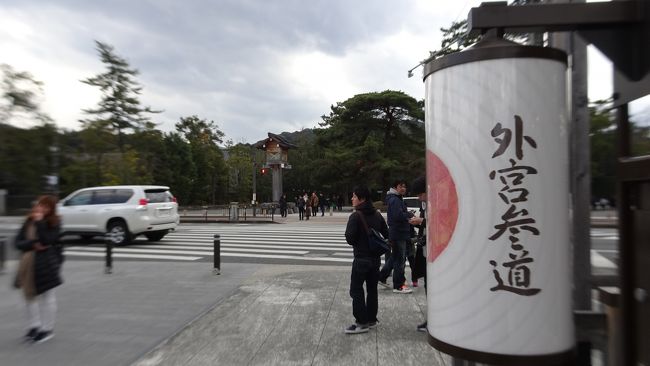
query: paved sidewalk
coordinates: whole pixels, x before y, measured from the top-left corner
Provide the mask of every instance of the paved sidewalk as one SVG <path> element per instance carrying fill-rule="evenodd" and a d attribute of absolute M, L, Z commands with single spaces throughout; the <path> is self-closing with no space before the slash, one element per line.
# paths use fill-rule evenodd
<path fill-rule="evenodd" d="M 428 345 L 425 334 L 414 329 L 422 320 L 426 305 L 423 288 L 417 288 L 413 294 L 395 294 L 388 290 L 379 289 L 379 326 L 366 334 L 346 335 L 343 331 L 353 320 L 349 290 L 350 268 L 326 266 L 268 266 L 262 268 L 244 282 L 233 295 L 136 363 L 139 366 L 166 365 L 422 365 L 448 365 L 452 361 Z"/>
<path fill-rule="evenodd" d="M 103 275 L 103 262 L 69 261 L 64 264 L 63 275 L 65 283 L 56 289 L 58 306 L 58 314 L 55 329 L 56 337 L 44 344 L 32 345 L 20 342 L 25 332 L 26 314 L 22 294 L 10 287 L 17 261 L 9 261 L 7 274 L 0 275 L 0 364 L 4 366 L 43 365 L 60 366 L 81 365 L 129 365 L 162 342 L 182 329 L 190 322 L 208 311 L 235 292 L 240 283 L 251 276 L 261 266 L 254 264 L 224 264 L 220 276 L 213 275 L 211 263 L 135 262 L 115 262 L 113 274 Z"/>
<path fill-rule="evenodd" d="M 426 305 L 423 288 L 418 288 L 413 294 L 403 295 L 380 289 L 380 326 L 366 334 L 346 335 L 342 330 L 353 321 L 350 298 L 348 292 L 350 268 L 337 266 L 301 266 L 238 264 L 224 264 L 221 276 L 213 276 L 210 263 L 144 262 L 116 262 L 113 274 L 105 275 L 100 261 L 69 261 L 64 264 L 64 285 L 57 288 L 58 312 L 55 338 L 44 344 L 33 345 L 22 343 L 21 338 L 25 331 L 25 310 L 22 294 L 9 286 L 18 261 L 13 260 L 8 262 L 8 272 L 0 276 L 0 358 L 2 366 L 53 365 L 344 365 L 413 364 L 444 365 L 444 357 L 427 344 L 425 334 L 415 330 L 415 326 L 422 321 Z"/>

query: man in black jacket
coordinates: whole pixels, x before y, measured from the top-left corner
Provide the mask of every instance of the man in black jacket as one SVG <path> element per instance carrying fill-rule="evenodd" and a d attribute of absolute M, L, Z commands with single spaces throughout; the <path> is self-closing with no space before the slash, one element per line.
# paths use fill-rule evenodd
<path fill-rule="evenodd" d="M 426 207 L 427 197 L 426 176 L 422 175 L 414 180 L 411 185 L 411 192 L 418 197 L 422 204 L 421 205 L 419 217 L 414 217 L 409 220 L 410 224 L 418 228 L 417 243 L 417 248 L 414 261 L 415 265 L 412 269 L 413 277 L 416 278 L 424 277 L 424 282 L 425 294 L 427 289 L 427 278 L 426 245 L 427 236 L 426 233 Z M 423 332 L 427 332 L 427 320 L 417 326 L 416 330 Z"/>
<path fill-rule="evenodd" d="M 349 218 L 345 234 L 346 240 L 353 248 L 354 257 L 352 269 L 350 288 L 350 294 L 352 298 L 353 314 L 356 322 L 345 329 L 345 333 L 350 334 L 364 333 L 377 325 L 378 299 L 377 287 L 380 262 L 380 257 L 371 253 L 369 246 L 367 232 L 372 228 L 380 232 L 384 237 L 388 237 L 388 227 L 382 215 L 375 209 L 370 200 L 370 191 L 365 187 L 360 186 L 353 189 L 352 203 L 356 210 Z M 367 297 L 364 296 L 363 283 L 366 282 Z"/>

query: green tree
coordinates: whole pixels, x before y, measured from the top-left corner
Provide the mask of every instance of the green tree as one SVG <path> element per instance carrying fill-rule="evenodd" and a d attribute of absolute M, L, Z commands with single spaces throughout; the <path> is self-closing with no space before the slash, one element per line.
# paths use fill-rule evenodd
<path fill-rule="evenodd" d="M 18 71 L 6 64 L 1 64 L 0 69 L 0 187 L 8 190 L 11 195 L 34 195 L 48 191 L 52 188 L 47 186 L 45 177 L 57 171 L 57 142 L 58 130 L 49 117 L 40 110 L 40 100 L 42 96 L 42 82 L 38 81 L 28 72 Z M 13 126 L 26 123 L 30 125 L 32 120 L 36 122 L 33 127 L 25 129 Z"/>
<path fill-rule="evenodd" d="M 461 51 L 471 46 L 480 40 L 481 36 L 470 36 L 468 32 L 468 24 L 466 19 L 459 21 L 453 21 L 448 28 L 440 27 L 443 37 L 440 48 L 434 51 L 430 51 L 430 57 L 422 62 L 423 64 L 433 59 Z M 540 33 L 507 33 L 504 37 L 516 42 L 540 46 L 544 43 Z M 527 5 L 540 3 L 540 0 L 513 0 L 510 5 Z"/>
<path fill-rule="evenodd" d="M 219 128 L 214 121 L 207 121 L 196 116 L 183 117 L 175 126 L 177 130 L 189 144 L 193 162 L 197 168 L 196 178 L 193 183 L 193 188 L 190 194 L 189 202 L 203 204 L 220 202 L 225 201 L 227 194 L 227 171 L 222 153 L 218 145 L 223 142 L 224 133 Z"/>
<path fill-rule="evenodd" d="M 322 183 L 316 177 L 316 172 L 321 169 L 315 162 L 323 157 L 320 147 L 316 144 L 317 139 L 314 130 L 310 129 L 305 129 L 293 133 L 291 137 L 283 136 L 299 147 L 288 151 L 288 160 L 293 169 L 283 171 L 284 177 L 283 187 L 289 198 L 289 195 L 293 196 L 314 190 L 323 191 Z M 334 187 L 326 187 L 330 190 Z"/>
<path fill-rule="evenodd" d="M 28 129 L 24 129 L 5 124 L 0 124 L 0 135 L 3 139 L 0 148 L 0 187 L 8 189 L 11 195 L 36 195 L 46 191 L 46 185 L 45 176 L 54 171 L 54 156 L 50 148 L 54 146 L 58 131 L 53 124 L 46 123 Z"/>
<path fill-rule="evenodd" d="M 42 95 L 42 87 L 43 83 L 35 79 L 29 72 L 21 71 L 17 71 L 9 65 L 5 64 L 0 64 L 0 75 L 1 79 L 0 86 L 0 123 L 9 123 L 16 114 L 18 114 L 25 118 L 34 119 L 42 123 L 49 123 L 51 120 L 48 116 L 40 111 L 39 100 Z"/>
<path fill-rule="evenodd" d="M 191 146 L 179 133 L 175 132 L 164 134 L 163 143 L 164 147 L 161 159 L 165 163 L 165 168 L 154 170 L 154 178 L 156 183 L 170 186 L 171 190 L 181 205 L 187 205 L 192 204 L 194 184 L 197 178 L 197 167 L 193 160 Z"/>
<path fill-rule="evenodd" d="M 589 108 L 591 117 L 590 132 L 591 158 L 592 193 L 593 198 L 607 198 L 613 200 L 616 194 L 617 171 L 616 171 L 618 155 L 617 146 L 617 130 L 616 121 L 608 101 L 599 100 L 592 103 Z M 632 156 L 637 156 L 650 154 L 650 128 L 630 120 L 631 150 Z"/>
<path fill-rule="evenodd" d="M 349 191 L 352 185 L 364 182 L 370 186 L 385 189 L 389 184 L 391 179 L 402 177 L 411 179 L 424 172 L 425 150 L 423 101 L 419 102 L 401 91 L 382 91 L 356 95 L 331 107 L 330 115 L 322 117 L 323 121 L 320 125 L 325 128 L 318 131 L 317 145 L 323 146 L 322 155 L 316 163 L 319 168 L 315 177 L 319 182 L 328 183 L 330 189 Z"/>
<path fill-rule="evenodd" d="M 441 42 L 441 47 L 437 50 L 429 53 L 431 57 L 435 58 L 454 53 L 459 52 L 476 43 L 481 38 L 478 36 L 469 36 L 467 30 L 467 20 L 463 20 L 458 22 L 454 22 L 447 28 L 442 27 L 440 30 L 443 34 L 443 38 Z"/>
<path fill-rule="evenodd" d="M 228 197 L 230 201 L 247 202 L 252 199 L 252 174 L 258 174 L 253 169 L 252 151 L 253 147 L 248 144 L 238 144 L 234 145 L 231 140 L 226 144 L 228 156 L 226 163 L 229 172 L 228 189 Z"/>
<path fill-rule="evenodd" d="M 590 116 L 590 134 L 591 156 L 591 184 L 592 196 L 595 198 L 606 198 L 611 199 L 615 197 L 616 181 L 616 163 L 617 159 L 616 142 L 616 127 L 615 120 L 608 109 L 605 101 L 596 101 L 589 106 Z"/>
<path fill-rule="evenodd" d="M 138 69 L 133 69 L 126 60 L 116 54 L 113 46 L 97 41 L 96 45 L 101 61 L 106 67 L 106 71 L 88 79 L 82 80 L 83 83 L 97 87 L 101 90 L 102 96 L 96 109 L 84 109 L 85 114 L 89 114 L 92 118 L 81 120 L 84 126 L 92 125 L 104 129 L 113 134 L 117 134 L 117 144 L 121 153 L 126 152 L 124 134 L 129 131 L 137 131 L 146 127 L 150 127 L 151 119 L 144 113 L 160 113 L 147 106 L 142 106 L 139 99 L 143 87 L 134 79 L 139 73 Z"/>

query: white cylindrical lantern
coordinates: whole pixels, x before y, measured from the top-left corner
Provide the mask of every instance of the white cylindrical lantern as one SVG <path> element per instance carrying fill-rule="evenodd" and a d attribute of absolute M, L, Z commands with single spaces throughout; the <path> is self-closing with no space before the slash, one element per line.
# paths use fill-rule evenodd
<path fill-rule="evenodd" d="M 569 197 L 568 114 L 566 95 L 566 54 L 556 49 L 522 46 L 501 39 L 481 42 L 474 48 L 429 62 L 425 67 L 428 218 L 427 270 L 428 278 L 428 321 L 429 341 L 435 348 L 459 358 L 490 364 L 563 364 L 570 358 L 574 345 L 574 329 L 572 311 Z"/>

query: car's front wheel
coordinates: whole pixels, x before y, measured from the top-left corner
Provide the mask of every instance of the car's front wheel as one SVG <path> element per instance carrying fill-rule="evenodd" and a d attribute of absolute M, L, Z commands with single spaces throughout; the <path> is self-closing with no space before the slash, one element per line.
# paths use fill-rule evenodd
<path fill-rule="evenodd" d="M 162 239 L 168 232 L 168 230 L 160 230 L 162 231 L 158 231 L 150 232 L 146 233 L 145 236 L 146 237 L 148 241 L 158 241 Z"/>
<path fill-rule="evenodd" d="M 125 222 L 120 220 L 114 220 L 109 223 L 107 229 L 107 236 L 114 246 L 120 246 L 129 244 L 131 240 L 131 235 Z"/>

